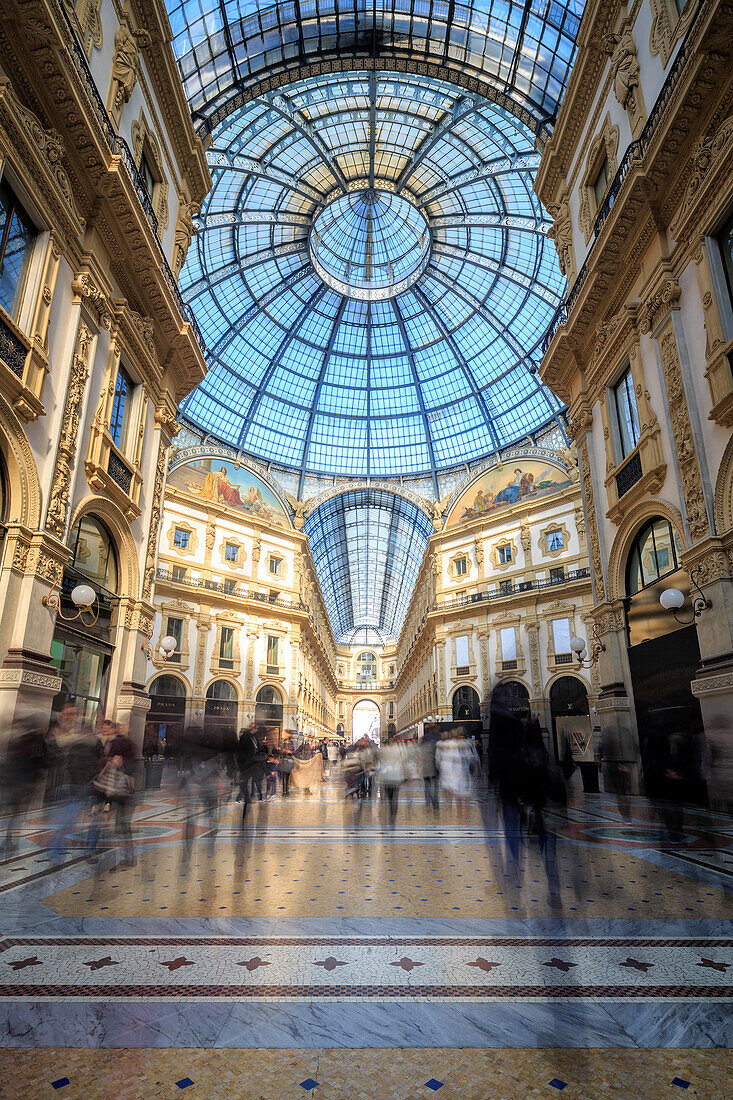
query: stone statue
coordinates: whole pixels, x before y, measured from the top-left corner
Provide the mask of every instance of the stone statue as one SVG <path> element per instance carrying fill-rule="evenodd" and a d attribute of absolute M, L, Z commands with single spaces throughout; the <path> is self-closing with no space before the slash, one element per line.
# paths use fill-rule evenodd
<path fill-rule="evenodd" d="M 624 109 L 629 109 L 634 90 L 639 85 L 639 66 L 635 47 L 629 23 L 625 21 L 622 25 L 619 32 L 607 34 L 604 39 L 604 48 L 611 58 L 610 66 L 615 95 L 618 101 Z"/>
<path fill-rule="evenodd" d="M 193 202 L 186 202 L 182 200 L 179 206 L 178 217 L 175 229 L 173 261 L 173 271 L 175 276 L 179 275 L 186 257 L 192 238 L 198 233 L 198 229 L 193 220 L 200 213 L 200 204 Z"/>
<path fill-rule="evenodd" d="M 548 205 L 548 211 L 552 217 L 554 223 L 547 235 L 554 242 L 561 271 L 569 279 L 575 275 L 575 269 L 573 251 L 572 224 L 569 205 L 567 198 L 567 193 L 563 191 L 559 203 Z"/>
<path fill-rule="evenodd" d="M 431 506 L 434 530 L 437 532 L 443 530 L 443 507 L 439 499 L 432 502 Z"/>

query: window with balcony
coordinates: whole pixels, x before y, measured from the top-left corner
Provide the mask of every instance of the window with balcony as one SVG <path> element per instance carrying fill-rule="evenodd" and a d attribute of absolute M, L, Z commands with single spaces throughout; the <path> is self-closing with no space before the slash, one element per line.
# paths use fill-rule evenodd
<path fill-rule="evenodd" d="M 724 225 L 719 234 L 717 239 L 726 279 L 728 294 L 733 307 L 733 213 Z"/>
<path fill-rule="evenodd" d="M 236 591 L 236 581 L 231 578 L 224 578 L 222 582 L 223 592 L 230 594 L 234 594 Z"/>
<path fill-rule="evenodd" d="M 234 668 L 234 629 L 231 627 L 221 627 L 219 650 L 219 664 L 221 668 L 230 669 Z"/>
<path fill-rule="evenodd" d="M 594 178 L 592 186 L 596 203 L 596 208 L 600 207 L 604 199 L 610 180 L 608 156 L 605 156 L 602 161 Z"/>
<path fill-rule="evenodd" d="M 571 640 L 570 620 L 566 618 L 552 620 L 551 625 L 553 648 L 556 663 L 570 663 L 557 659 L 565 657 L 572 659 L 571 655 L 570 638 Z"/>
<path fill-rule="evenodd" d="M 629 368 L 614 386 L 612 392 L 614 409 L 618 431 L 618 436 L 621 453 L 619 457 L 624 459 L 636 447 L 639 441 L 639 424 L 637 407 L 632 374 Z"/>
<path fill-rule="evenodd" d="M 176 642 L 176 647 L 173 653 L 169 655 L 168 661 L 174 663 L 180 663 L 181 657 L 183 630 L 183 619 L 169 616 L 166 625 L 166 635 L 175 638 Z"/>
<path fill-rule="evenodd" d="M 508 580 L 503 580 L 499 582 L 498 589 L 500 595 L 511 595 L 513 591 L 513 585 L 512 581 Z"/>
<path fill-rule="evenodd" d="M 562 550 L 564 547 L 564 535 L 562 529 L 554 529 L 546 532 L 546 547 L 548 551 L 553 551 Z"/>
<path fill-rule="evenodd" d="M 516 631 L 514 627 L 508 627 L 500 629 L 501 664 L 503 670 L 513 670 L 517 668 L 518 660 L 518 653 L 516 635 Z"/>
<path fill-rule="evenodd" d="M 455 638 L 456 672 L 457 676 L 468 675 L 470 663 L 469 650 L 469 639 L 468 635 L 460 635 Z"/>
<path fill-rule="evenodd" d="M 38 234 L 30 218 L 12 190 L 4 180 L 0 184 L 0 304 L 14 320 L 18 313 L 29 262 L 35 240 Z"/>
<path fill-rule="evenodd" d="M 182 528 L 176 527 L 174 532 L 173 543 L 174 547 L 181 549 L 188 549 L 190 540 L 190 532 Z"/>
<path fill-rule="evenodd" d="M 226 542 L 225 546 L 225 550 L 224 554 L 225 560 L 230 563 L 237 563 L 239 552 L 239 546 L 233 543 Z"/>
<path fill-rule="evenodd" d="M 268 672 L 275 674 L 279 671 L 279 638 L 276 636 L 267 636 L 267 649 L 266 662 Z"/>
<path fill-rule="evenodd" d="M 549 575 L 551 583 L 559 583 L 565 580 L 565 571 L 563 567 L 557 567 L 549 569 Z"/>
<path fill-rule="evenodd" d="M 358 683 L 363 684 L 371 684 L 377 680 L 377 658 L 373 653 L 367 652 L 361 652 L 356 659 L 356 678 Z"/>
<path fill-rule="evenodd" d="M 130 377 L 124 369 L 120 368 L 117 374 L 110 423 L 110 434 L 114 443 L 119 449 L 124 451 L 126 445 L 129 426 L 134 385 Z"/>
<path fill-rule="evenodd" d="M 154 194 L 157 179 L 144 152 L 141 156 L 139 168 L 140 177 L 146 192 L 152 202 Z"/>
<path fill-rule="evenodd" d="M 182 566 L 173 566 L 171 572 L 171 580 L 178 583 L 185 583 L 186 579 L 187 571 L 186 567 Z"/>

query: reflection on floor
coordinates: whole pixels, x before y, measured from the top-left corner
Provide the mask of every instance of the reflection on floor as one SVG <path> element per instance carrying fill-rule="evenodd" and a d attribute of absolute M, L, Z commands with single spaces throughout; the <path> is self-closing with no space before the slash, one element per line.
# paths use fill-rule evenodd
<path fill-rule="evenodd" d="M 396 829 L 388 830 L 379 800 L 357 812 L 334 785 L 313 795 L 254 805 L 243 833 L 239 805 L 222 800 L 213 820 L 198 806 L 190 854 L 183 841 L 188 807 L 178 799 L 172 775 L 163 790 L 140 799 L 133 818 L 137 864 L 122 870 L 109 827 L 96 862 L 84 855 L 84 828 L 61 869 L 49 865 L 45 853 L 53 811 L 37 811 L 24 822 L 19 852 L 0 862 L 0 1030 L 5 1051 L 0 1057 L 0 1096 L 109 1096 L 166 1096 L 190 1088 L 190 1095 L 273 1097 L 312 1094 L 323 1097 L 502 1096 L 606 1096 L 727 1095 L 727 1046 L 731 1045 L 733 825 L 728 817 L 700 811 L 687 814 L 684 844 L 670 844 L 650 805 L 639 798 L 625 821 L 610 798 L 591 796 L 551 815 L 558 838 L 559 897 L 549 894 L 544 860 L 531 839 L 524 847 L 517 881 L 492 804 L 482 801 L 429 814 L 417 782 L 403 788 Z"/>

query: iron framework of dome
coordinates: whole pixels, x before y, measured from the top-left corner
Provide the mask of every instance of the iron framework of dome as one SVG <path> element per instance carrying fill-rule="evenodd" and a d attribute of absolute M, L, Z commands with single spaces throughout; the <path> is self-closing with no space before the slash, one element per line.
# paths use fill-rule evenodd
<path fill-rule="evenodd" d="M 544 213 L 531 187 L 538 160 L 531 131 L 504 107 L 435 79 L 385 72 L 323 74 L 257 97 L 228 115 L 214 130 L 207 156 L 214 181 L 179 284 L 208 341 L 209 375 L 181 407 L 185 417 L 223 441 L 266 460 L 312 473 L 374 477 L 433 473 L 502 449 L 552 420 L 562 406 L 535 376 L 540 342 L 564 289 Z M 372 194 L 400 206 L 400 225 L 429 227 L 419 258 L 397 234 L 392 240 L 395 269 L 382 277 L 405 286 L 387 298 L 362 292 L 369 260 L 363 240 L 346 286 L 326 282 L 314 265 L 314 234 L 335 209 L 331 244 L 354 233 L 348 212 Z"/>
<path fill-rule="evenodd" d="M 317 571 L 327 612 L 337 641 L 346 644 L 381 644 L 398 639 L 432 528 L 431 520 L 410 500 L 381 489 L 364 488 L 349 490 L 324 502 L 305 520 L 304 529 Z"/>

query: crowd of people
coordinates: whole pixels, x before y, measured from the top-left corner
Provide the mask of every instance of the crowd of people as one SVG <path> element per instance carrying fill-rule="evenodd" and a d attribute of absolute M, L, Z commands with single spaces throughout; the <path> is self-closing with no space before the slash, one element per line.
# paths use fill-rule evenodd
<path fill-rule="evenodd" d="M 459 825 L 469 826 L 472 802 L 479 806 L 487 835 L 501 838 L 508 874 L 518 874 L 522 846 L 531 839 L 542 854 L 551 903 L 559 891 L 554 831 L 548 824 L 547 807 L 565 803 L 575 764 L 569 751 L 559 763 L 549 751 L 536 716 L 519 717 L 511 712 L 492 711 L 488 753 L 483 761 L 476 743 L 463 727 L 426 722 L 421 740 L 405 740 L 391 734 L 380 746 L 366 736 L 349 745 L 324 738 L 319 742 L 285 740 L 273 746 L 263 725 L 243 730 L 235 744 L 224 745 L 203 725 L 189 725 L 170 764 L 165 789 L 185 807 L 184 851 L 188 855 L 201 824 L 213 851 L 223 807 L 230 802 L 241 807 L 240 826 L 245 830 L 254 805 L 289 799 L 295 790 L 308 799 L 325 780 L 344 802 L 347 824 L 359 828 L 366 808 L 379 803 L 387 830 L 395 830 L 403 785 L 414 780 L 413 791 L 422 787 L 428 820 L 437 818 L 443 803 L 451 807 L 451 819 Z M 93 727 L 73 705 L 67 705 L 47 730 L 31 717 L 17 720 L 6 743 L 2 773 L 4 853 L 11 856 L 18 848 L 18 830 L 27 812 L 44 805 L 51 819 L 47 854 L 52 864 L 63 865 L 70 851 L 97 860 L 101 834 L 112 835 L 116 861 L 110 870 L 133 866 L 135 857 L 131 819 L 135 796 L 145 787 L 145 770 L 132 739 L 115 723 L 102 718 Z M 650 774 L 649 793 L 672 840 L 681 840 L 684 795 L 699 764 L 692 741 L 679 737 L 666 740 L 655 732 L 647 747 Z M 622 816 L 628 813 L 628 795 L 617 793 Z"/>

